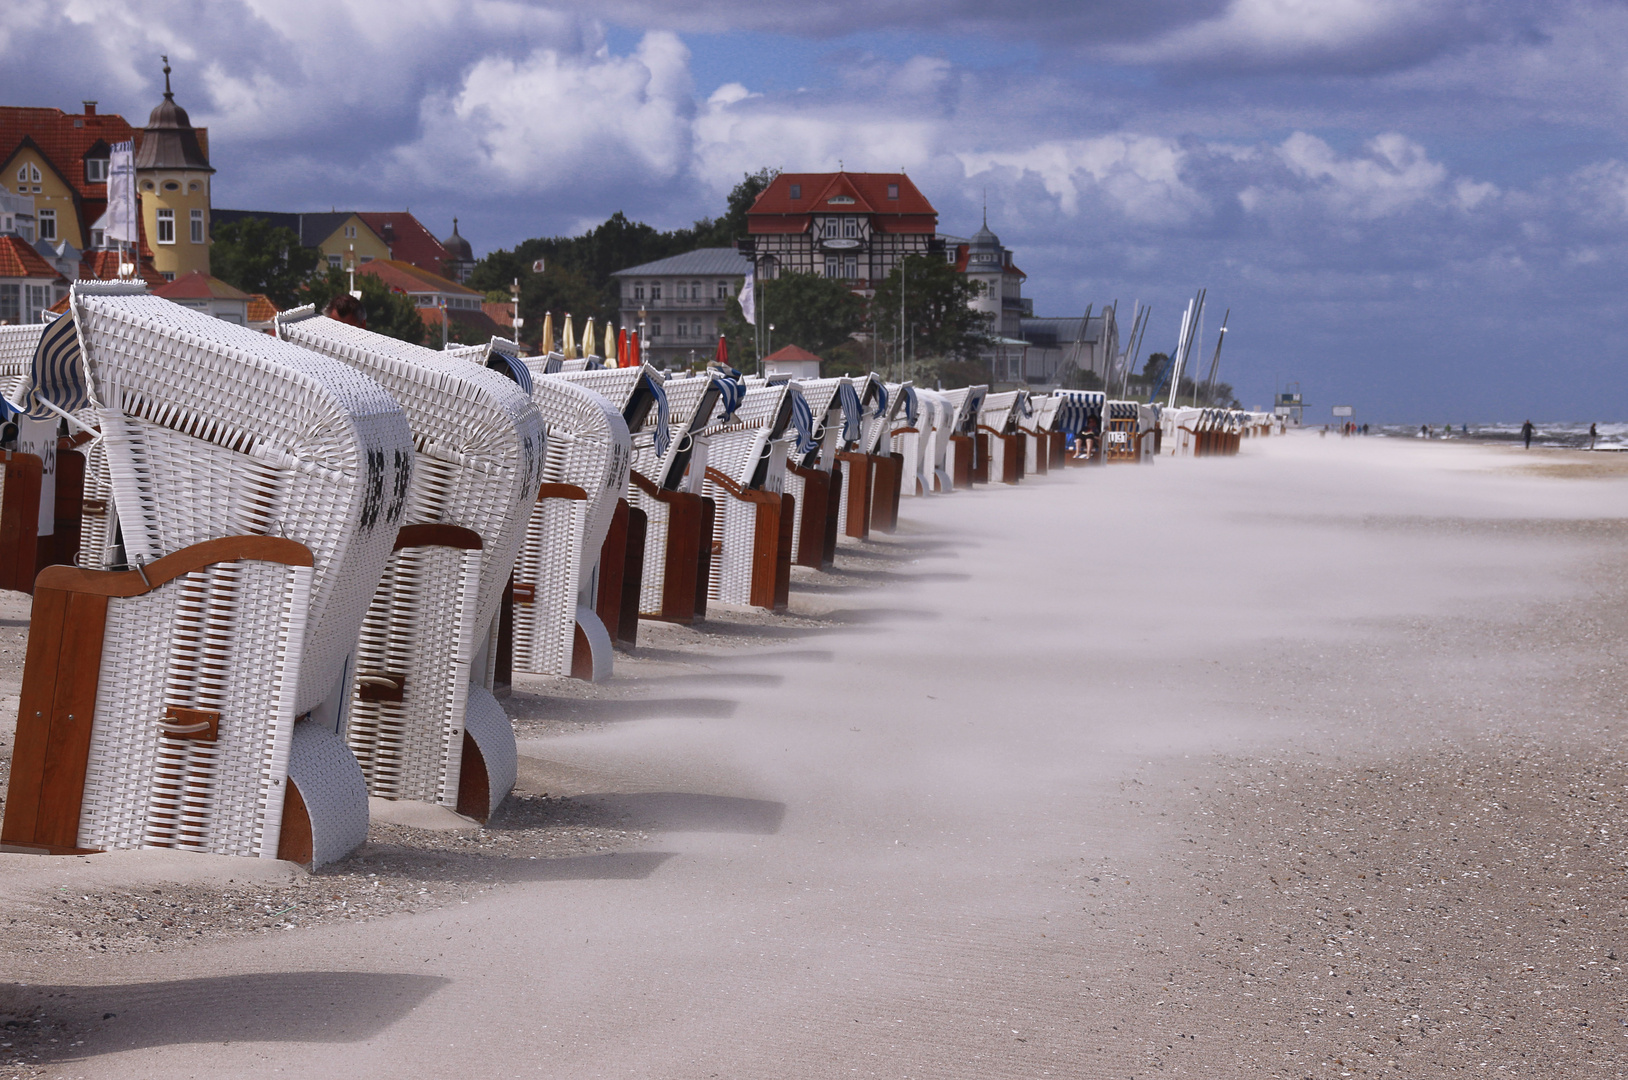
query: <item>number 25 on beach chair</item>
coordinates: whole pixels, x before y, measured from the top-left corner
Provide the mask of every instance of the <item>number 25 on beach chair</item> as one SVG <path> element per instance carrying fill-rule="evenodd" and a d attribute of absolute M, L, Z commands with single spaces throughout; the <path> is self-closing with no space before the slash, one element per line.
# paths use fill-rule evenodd
<path fill-rule="evenodd" d="M 512 726 L 492 692 L 498 615 L 503 593 L 540 479 L 544 439 L 542 422 L 528 396 L 513 379 L 458 358 L 323 317 L 307 306 L 276 317 L 278 337 L 349 366 L 379 382 L 402 407 L 412 431 L 415 454 L 399 533 L 360 632 L 346 735 L 374 797 L 435 803 L 485 822 L 513 786 L 517 759 Z"/>
<path fill-rule="evenodd" d="M 13 849 L 49 851 L 158 847 L 324 864 L 344 855 L 366 838 L 367 794 L 363 775 L 341 736 L 359 628 L 394 543 L 412 465 L 411 435 L 400 408 L 377 383 L 334 361 L 112 282 L 75 284 L 70 307 L 83 351 L 35 377 L 32 402 L 72 412 L 93 404 L 104 440 L 129 570 L 50 567 L 37 579 L 2 842 Z"/>

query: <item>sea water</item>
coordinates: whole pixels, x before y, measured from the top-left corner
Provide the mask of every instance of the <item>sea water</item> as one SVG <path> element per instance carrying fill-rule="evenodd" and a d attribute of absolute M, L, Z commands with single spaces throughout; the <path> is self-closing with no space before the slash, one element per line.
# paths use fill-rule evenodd
<path fill-rule="evenodd" d="M 1466 433 L 1464 426 L 1456 425 L 1450 429 L 1432 425 L 1429 437 L 1492 443 L 1518 444 L 1522 442 L 1521 422 L 1510 423 L 1470 424 Z M 1588 422 L 1534 422 L 1533 445 L 1558 448 L 1587 449 L 1590 444 Z M 1598 423 L 1595 450 L 1628 451 L 1628 423 Z M 1421 437 L 1420 427 L 1407 425 L 1375 425 L 1370 429 L 1372 434 L 1387 437 Z"/>

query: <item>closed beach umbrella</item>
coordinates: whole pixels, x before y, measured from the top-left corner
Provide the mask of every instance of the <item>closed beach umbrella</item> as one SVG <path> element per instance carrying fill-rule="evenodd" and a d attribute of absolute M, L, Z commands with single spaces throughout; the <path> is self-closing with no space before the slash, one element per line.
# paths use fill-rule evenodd
<path fill-rule="evenodd" d="M 570 313 L 565 313 L 564 318 L 562 353 L 565 359 L 575 359 L 577 355 L 576 344 L 572 319 Z"/>
<path fill-rule="evenodd" d="M 602 355 L 607 367 L 619 367 L 619 359 L 616 349 L 616 341 L 614 327 L 608 320 L 604 330 Z"/>
<path fill-rule="evenodd" d="M 586 322 L 582 336 L 581 355 L 586 356 L 595 354 L 597 347 L 593 316 L 589 316 Z"/>
<path fill-rule="evenodd" d="M 617 358 L 620 366 L 627 366 L 631 363 L 629 333 L 624 327 L 620 332 L 617 348 Z"/>
<path fill-rule="evenodd" d="M 544 317 L 540 348 L 544 356 L 555 351 L 555 338 L 552 313 L 548 311 Z"/>

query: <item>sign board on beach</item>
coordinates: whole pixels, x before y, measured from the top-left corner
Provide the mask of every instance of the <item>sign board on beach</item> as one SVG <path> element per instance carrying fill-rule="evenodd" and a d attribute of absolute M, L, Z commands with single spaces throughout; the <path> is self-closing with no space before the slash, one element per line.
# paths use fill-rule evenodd
<path fill-rule="evenodd" d="M 1353 414 L 1353 407 L 1349 406 L 1334 406 L 1331 411 L 1333 416 L 1338 417 L 1351 417 Z"/>

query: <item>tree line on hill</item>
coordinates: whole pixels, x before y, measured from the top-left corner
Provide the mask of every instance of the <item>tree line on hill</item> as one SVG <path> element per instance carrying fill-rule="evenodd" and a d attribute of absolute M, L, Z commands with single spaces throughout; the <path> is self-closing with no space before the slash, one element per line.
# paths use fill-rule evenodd
<path fill-rule="evenodd" d="M 979 356 L 991 340 L 987 318 L 969 307 L 980 288 L 940 257 L 912 256 L 877 285 L 869 302 L 840 280 L 813 274 L 787 274 L 757 285 L 763 321 L 775 326 L 767 348 L 795 344 L 825 359 L 827 375 L 884 370 L 948 387 L 988 380 Z M 704 247 L 730 247 L 747 232 L 746 213 L 777 173 L 767 168 L 743 176 L 729 193 L 722 216 L 698 220 L 691 227 L 662 231 L 617 212 L 582 235 L 533 238 L 486 255 L 474 267 L 468 284 L 496 301 L 508 302 L 517 281 L 527 344 L 538 345 L 545 313 L 619 324 L 622 299 L 613 272 Z M 350 285 L 344 270 L 319 267 L 321 253 L 301 246 L 295 232 L 258 219 L 244 219 L 220 225 L 214 232 L 211 258 L 213 275 L 245 291 L 264 294 L 281 309 L 310 302 L 321 308 Z M 373 275 L 356 275 L 369 327 L 399 339 L 440 347 L 440 326 L 425 327 L 409 297 L 395 293 Z M 733 364 L 750 371 L 759 360 L 755 328 L 745 321 L 737 298 L 730 300 L 720 324 Z"/>

